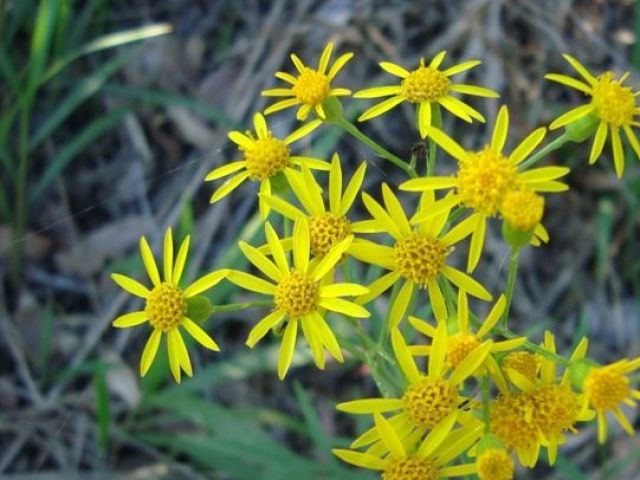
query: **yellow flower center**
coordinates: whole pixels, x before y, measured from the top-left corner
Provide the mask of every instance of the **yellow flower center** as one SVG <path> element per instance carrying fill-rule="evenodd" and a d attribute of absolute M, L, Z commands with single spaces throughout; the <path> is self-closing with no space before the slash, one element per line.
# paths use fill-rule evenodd
<path fill-rule="evenodd" d="M 298 318 L 311 312 L 316 308 L 318 297 L 318 286 L 312 279 L 305 276 L 294 270 L 282 278 L 276 288 L 275 297 L 275 303 L 277 308 L 284 311 L 292 318 Z"/>
<path fill-rule="evenodd" d="M 406 412 L 413 421 L 422 427 L 429 428 L 433 428 L 451 413 L 457 407 L 457 394 L 456 389 L 443 379 L 433 379 L 425 377 L 418 382 L 410 385 L 405 392 L 402 398 L 404 402 Z"/>
<path fill-rule="evenodd" d="M 447 95 L 451 83 L 448 77 L 442 72 L 438 70 L 424 65 L 424 60 L 421 60 L 420 66 L 409 74 L 401 83 L 401 93 L 410 103 L 433 102 Z"/>
<path fill-rule="evenodd" d="M 382 480 L 436 480 L 438 477 L 438 469 L 435 463 L 428 459 L 408 457 L 391 462 L 387 467 L 382 474 Z"/>
<path fill-rule="evenodd" d="M 452 367 L 456 367 L 470 353 L 478 346 L 481 344 L 475 335 L 460 332 L 449 337 L 447 345 L 447 357 Z"/>
<path fill-rule="evenodd" d="M 497 436 L 508 448 L 523 449 L 528 449 L 530 446 L 538 441 L 538 431 L 537 427 L 533 421 L 533 415 L 534 405 L 530 396 L 525 393 L 507 393 L 491 403 L 490 414 L 490 429 L 491 433 Z"/>
<path fill-rule="evenodd" d="M 614 74 L 610 71 L 602 74 L 598 79 L 598 84 L 594 87 L 592 95 L 592 104 L 595 108 L 595 113 L 598 118 L 612 125 L 619 127 L 625 125 L 629 125 L 633 122 L 634 110 L 636 107 L 636 101 L 632 91 L 629 87 L 623 86 L 621 82 L 614 79 Z"/>
<path fill-rule="evenodd" d="M 481 453 L 476 460 L 477 473 L 480 480 L 512 480 L 514 476 L 515 465 L 511 457 L 504 449 L 498 448 L 489 448 Z"/>
<path fill-rule="evenodd" d="M 517 230 L 526 232 L 531 231 L 539 224 L 542 218 L 544 209 L 544 198 L 529 190 L 512 190 L 505 195 L 500 211 L 505 221 L 513 228 Z"/>
<path fill-rule="evenodd" d="M 306 67 L 298 77 L 296 84 L 291 88 L 296 95 L 298 102 L 309 105 L 314 106 L 324 101 L 328 97 L 330 88 L 330 82 L 328 77 L 310 68 Z"/>
<path fill-rule="evenodd" d="M 511 352 L 503 359 L 502 366 L 503 370 L 512 369 L 521 374 L 531 381 L 535 381 L 540 364 L 538 357 L 536 355 L 529 352 Z"/>
<path fill-rule="evenodd" d="M 181 323 L 187 311 L 187 303 L 182 292 L 175 284 L 164 282 L 159 285 L 154 287 L 146 301 L 145 312 L 149 321 L 154 328 L 166 332 L 172 329 Z"/>
<path fill-rule="evenodd" d="M 460 162 L 458 174 L 458 192 L 464 204 L 485 215 L 492 216 L 496 214 L 506 193 L 514 188 L 517 175 L 516 166 L 506 157 L 488 147 L 478 152 L 470 152 L 469 156 L 464 162 Z"/>
<path fill-rule="evenodd" d="M 617 408 L 630 394 L 629 379 L 621 372 L 618 369 L 607 367 L 592 369 L 587 376 L 584 383 L 584 391 L 592 407 L 598 411 L 611 410 Z"/>
<path fill-rule="evenodd" d="M 535 407 L 533 419 L 538 428 L 545 438 L 550 439 L 556 438 L 562 434 L 565 430 L 575 431 L 574 426 L 576 419 L 581 407 L 578 395 L 567 385 L 547 385 L 531 393 Z"/>
<path fill-rule="evenodd" d="M 437 239 L 423 236 L 417 234 L 413 234 L 397 241 L 394 247 L 394 258 L 397 270 L 406 278 L 414 282 L 423 287 L 426 286 L 428 280 L 433 279 L 437 276 L 445 265 L 445 261 L 449 251 L 447 247 Z"/>
<path fill-rule="evenodd" d="M 244 149 L 246 168 L 249 173 L 250 179 L 254 181 L 262 181 L 276 174 L 289 165 L 290 151 L 283 141 L 273 137 L 269 133 L 269 137 L 255 139 L 251 148 Z"/>
<path fill-rule="evenodd" d="M 309 219 L 310 237 L 310 244 L 312 252 L 316 255 L 324 255 L 335 245 L 349 234 L 350 228 L 350 222 L 343 216 L 339 216 L 329 213 L 319 216 L 314 216 Z"/>

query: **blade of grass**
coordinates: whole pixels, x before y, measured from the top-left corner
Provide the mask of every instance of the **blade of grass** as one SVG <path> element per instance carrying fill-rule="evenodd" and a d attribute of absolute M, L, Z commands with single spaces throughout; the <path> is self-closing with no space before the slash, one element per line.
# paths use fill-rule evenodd
<path fill-rule="evenodd" d="M 96 398 L 96 409 L 98 429 L 98 445 L 102 452 L 107 452 L 108 448 L 109 432 L 111 421 L 111 414 L 109 404 L 109 396 L 106 383 L 105 368 L 104 364 L 100 363 L 97 367 L 94 377 L 94 383 Z"/>
<path fill-rule="evenodd" d="M 58 60 L 46 71 L 41 80 L 43 83 L 48 81 L 62 71 L 67 65 L 83 56 L 103 50 L 112 48 L 168 34 L 173 30 L 172 24 L 164 23 L 160 23 L 106 35 L 93 40 L 76 50 L 71 52 L 62 58 Z"/>
<path fill-rule="evenodd" d="M 130 60 L 133 56 L 133 52 L 128 51 L 111 60 L 90 75 L 86 77 L 75 86 L 67 96 L 61 101 L 57 107 L 47 118 L 33 135 L 30 140 L 28 148 L 32 151 L 39 146 L 42 141 L 52 135 L 55 130 L 84 102 L 97 92 L 105 83 L 108 79 L 123 68 Z"/>
<path fill-rule="evenodd" d="M 114 128 L 122 121 L 124 117 L 130 110 L 124 108 L 113 111 L 105 116 L 93 121 L 68 144 L 64 146 L 52 160 L 32 191 L 31 200 L 36 203 L 59 173 L 64 170 L 74 158 L 88 146 L 108 131 Z"/>
<path fill-rule="evenodd" d="M 303 414 L 306 424 L 308 432 L 308 436 L 312 439 L 317 451 L 325 461 L 337 465 L 337 462 L 334 456 L 330 454 L 331 447 L 331 443 L 323 427 L 319 417 L 313 405 L 309 396 L 300 383 L 297 380 L 294 384 L 294 390 L 298 404 Z"/>
<path fill-rule="evenodd" d="M 183 106 L 200 115 L 222 126 L 227 129 L 241 129 L 241 126 L 224 112 L 217 108 L 209 105 L 205 105 L 193 99 L 159 90 L 154 90 L 136 86 L 113 84 L 106 84 L 103 91 L 114 94 L 128 97 L 151 104 L 156 104 L 166 106 Z"/>

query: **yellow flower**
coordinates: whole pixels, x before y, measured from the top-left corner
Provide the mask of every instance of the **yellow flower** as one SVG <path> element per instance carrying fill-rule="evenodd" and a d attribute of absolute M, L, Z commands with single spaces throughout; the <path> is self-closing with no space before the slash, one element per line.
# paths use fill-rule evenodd
<path fill-rule="evenodd" d="M 322 195 L 323 189 L 308 169 L 303 166 L 302 173 L 290 170 L 285 173 L 294 194 L 304 211 L 287 201 L 278 197 L 269 195 L 261 195 L 261 199 L 274 210 L 287 218 L 294 220 L 301 217 L 307 218 L 310 229 L 310 243 L 312 255 L 321 256 L 325 254 L 335 245 L 351 234 L 376 231 L 370 221 L 350 222 L 347 216 L 348 212 L 361 188 L 366 169 L 366 164 L 362 163 L 353 176 L 343 193 L 342 170 L 339 157 L 336 153 L 332 159 L 329 177 L 329 208 L 327 209 Z M 291 250 L 291 237 L 281 240 L 286 250 Z"/>
<path fill-rule="evenodd" d="M 506 305 L 505 295 L 501 295 L 477 331 L 473 332 L 469 325 L 469 312 L 467 295 L 464 290 L 460 289 L 458 294 L 457 311 L 457 317 L 454 323 L 447 322 L 449 328 L 453 327 L 455 331 L 447 336 L 446 343 L 446 360 L 448 365 L 455 368 L 484 341 L 501 318 Z M 483 375 L 485 366 L 495 383 L 503 390 L 507 387 L 499 366 L 493 356 L 489 353 L 478 370 Z M 512 339 L 494 342 L 490 349 L 490 353 L 496 353 L 512 350 L 520 346 L 527 340 L 524 336 Z M 409 321 L 414 328 L 421 333 L 433 339 L 437 333 L 437 329 L 425 321 L 413 316 L 409 316 Z M 431 354 L 433 347 L 433 342 L 430 346 L 418 345 L 409 347 L 414 356 L 427 356 Z"/>
<path fill-rule="evenodd" d="M 640 109 L 637 103 L 637 96 L 640 92 L 633 92 L 631 88 L 623 85 L 629 74 L 628 72 L 616 80 L 613 72 L 607 71 L 596 77 L 589 72 L 579 61 L 565 53 L 564 58 L 578 73 L 583 79 L 576 79 L 565 75 L 552 73 L 545 75 L 546 79 L 566 85 L 582 92 L 591 98 L 590 102 L 567 112 L 552 122 L 549 129 L 555 129 L 569 124 L 589 115 L 595 116 L 599 121 L 592 146 L 589 161 L 590 165 L 595 163 L 601 154 L 609 134 L 611 139 L 615 170 L 618 177 L 622 176 L 624 169 L 624 154 L 621 138 L 621 129 L 625 132 L 626 136 L 636 155 L 640 158 L 640 144 L 632 127 L 636 127 L 640 125 L 635 117 L 640 114 Z"/>
<path fill-rule="evenodd" d="M 466 399 L 460 395 L 461 386 L 485 360 L 492 346 L 492 341 L 488 340 L 480 344 L 471 352 L 453 370 L 446 364 L 447 344 L 446 322 L 441 322 L 434 337 L 432 350 L 429 357 L 426 375 L 421 374 L 405 341 L 397 327 L 391 331 L 392 345 L 397 362 L 407 381 L 407 385 L 401 398 L 371 398 L 339 403 L 336 408 L 341 411 L 353 414 L 373 414 L 394 413 L 388 420 L 393 425 L 398 426 L 402 425 L 403 438 L 421 438 L 427 430 L 434 430 L 444 422 L 449 422 L 453 418 L 473 427 L 478 426 L 478 419 L 458 408 Z M 351 448 L 358 448 L 374 443 L 373 451 L 377 451 L 382 445 L 375 443 L 380 441 L 379 432 L 373 427 L 353 442 Z"/>
<path fill-rule="evenodd" d="M 170 228 L 165 232 L 163 250 L 164 281 L 162 279 L 148 243 L 144 236 L 140 240 L 141 255 L 152 285 L 151 290 L 134 279 L 115 273 L 110 276 L 121 288 L 134 295 L 146 300 L 145 309 L 123 315 L 114 320 L 113 327 L 126 328 L 148 322 L 153 330 L 143 350 L 140 366 L 140 375 L 144 376 L 152 364 L 158 349 L 163 332 L 167 335 L 167 345 L 170 368 L 176 382 L 180 382 L 182 369 L 188 376 L 192 376 L 192 368 L 187 349 L 180 331 L 180 327 L 184 328 L 193 338 L 206 348 L 217 352 L 220 348 L 205 331 L 187 316 L 188 300 L 213 287 L 228 275 L 228 270 L 219 270 L 203 276 L 184 289 L 180 288 L 179 284 L 187 257 L 190 237 L 184 238 L 174 262 L 172 230 Z"/>
<path fill-rule="evenodd" d="M 445 466 L 466 450 L 479 438 L 482 429 L 470 430 L 463 429 L 452 430 L 456 418 L 451 417 L 430 432 L 416 449 L 406 445 L 402 439 L 400 427 L 387 420 L 380 414 L 375 414 L 376 430 L 386 447 L 383 451 L 391 453 L 386 455 L 369 452 L 365 453 L 346 449 L 334 449 L 333 453 L 343 461 L 362 468 L 380 471 L 382 480 L 437 480 L 442 478 L 459 477 L 472 474 L 476 472 L 475 464 L 471 463 L 449 466 Z"/>
<path fill-rule="evenodd" d="M 476 460 L 477 473 L 480 480 L 513 480 L 515 473 L 515 466 L 513 461 L 508 452 L 501 448 L 488 448 L 479 455 Z"/>
<path fill-rule="evenodd" d="M 256 113 L 253 119 L 256 137 L 249 131 L 244 134 L 238 131 L 229 132 L 229 138 L 236 144 L 244 156 L 243 160 L 233 162 L 214 169 L 205 177 L 205 181 L 212 181 L 224 177 L 235 174 L 215 191 L 211 198 L 211 203 L 219 201 L 230 193 L 246 180 L 260 182 L 260 193 L 268 196 L 271 192 L 271 180 L 275 175 L 292 170 L 292 166 L 298 166 L 305 165 L 312 169 L 329 170 L 329 164 L 323 160 L 307 157 L 290 155 L 289 145 L 299 140 L 317 128 L 321 122 L 317 120 L 312 121 L 295 131 L 283 139 L 276 138 L 268 128 L 264 115 Z M 264 218 L 268 213 L 268 207 L 260 201 L 260 209 Z"/>
<path fill-rule="evenodd" d="M 522 465 L 532 467 L 537 463 L 541 447 L 547 448 L 549 463 L 553 465 L 556 459 L 558 445 L 565 443 L 564 434 L 567 430 L 575 433 L 575 422 L 593 419 L 592 412 L 582 407 L 583 401 L 580 395 L 571 389 L 569 370 L 565 370 L 560 380 L 557 382 L 557 362 L 550 358 L 540 355 L 540 376 L 532 379 L 516 370 L 507 367 L 506 371 L 508 379 L 520 390 L 504 392 L 490 405 L 490 432 L 498 437 L 506 446 L 515 450 Z M 583 338 L 570 357 L 570 362 L 576 362 L 583 358 L 586 351 L 588 342 Z M 551 354 L 556 354 L 555 340 L 551 332 L 545 332 L 544 349 Z"/>
<path fill-rule="evenodd" d="M 585 396 L 585 409 L 588 404 L 596 411 L 598 422 L 598 442 L 605 443 L 607 435 L 607 428 L 606 413 L 611 412 L 622 427 L 631 436 L 635 431 L 621 408 L 622 403 L 636 408 L 637 404 L 633 399 L 640 400 L 640 391 L 630 387 L 630 380 L 627 375 L 640 368 L 640 357 L 633 360 L 624 359 L 608 365 L 591 369 L 584 380 L 583 389 Z"/>
<path fill-rule="evenodd" d="M 290 365 L 300 325 L 319 369 L 324 369 L 324 347 L 339 363 L 344 361 L 337 340 L 323 317 L 325 309 L 356 318 L 369 318 L 369 312 L 362 306 L 339 297 L 365 294 L 369 290 L 361 285 L 350 283 L 328 283 L 325 278 L 333 269 L 353 240 L 351 234 L 339 242 L 318 262 L 310 264 L 310 241 L 309 228 L 306 218 L 301 217 L 295 221 L 293 236 L 293 265 L 290 265 L 279 238 L 269 222 L 264 226 L 273 261 L 255 248 L 243 242 L 239 243 L 240 248 L 251 263 L 269 277 L 269 281 L 241 271 L 231 271 L 228 276 L 229 281 L 250 291 L 273 296 L 274 310 L 256 324 L 250 332 L 246 343 L 251 348 L 272 329 L 282 327 L 284 331 L 278 362 L 278 376 L 283 379 Z"/>
<path fill-rule="evenodd" d="M 489 89 L 473 85 L 459 84 L 453 84 L 449 77 L 467 70 L 480 64 L 480 60 L 472 60 L 461 63 L 442 71 L 439 68 L 446 55 L 446 51 L 441 51 L 432 60 L 429 65 L 425 65 L 425 61 L 421 58 L 419 67 L 410 72 L 404 68 L 396 64 L 388 62 L 381 62 L 380 67 L 389 73 L 402 79 L 399 85 L 392 85 L 369 88 L 354 93 L 354 98 L 368 98 L 391 97 L 365 111 L 357 120 L 365 121 L 383 114 L 406 100 L 413 104 L 417 104 L 417 114 L 420 133 L 423 138 L 427 136 L 427 129 L 432 125 L 432 113 L 435 106 L 440 105 L 452 113 L 465 121 L 470 122 L 474 119 L 484 122 L 484 118 L 480 113 L 451 94 L 456 93 L 495 98 L 500 97 L 497 93 Z"/>
<path fill-rule="evenodd" d="M 331 83 L 339 72 L 353 56 L 352 52 L 341 55 L 337 60 L 327 71 L 334 43 L 329 42 L 322 52 L 317 69 L 310 68 L 303 63 L 297 55 L 291 53 L 291 58 L 298 72 L 297 77 L 285 72 L 278 72 L 274 75 L 292 86 L 285 88 L 275 88 L 262 91 L 262 96 L 275 97 L 290 97 L 273 104 L 264 111 L 266 115 L 291 107 L 300 106 L 296 114 L 297 120 L 305 120 L 312 108 L 320 119 L 325 119 L 326 115 L 322 104 L 330 97 L 350 95 L 350 90 L 343 88 L 332 88 Z"/>
<path fill-rule="evenodd" d="M 525 351 L 515 351 L 508 354 L 502 359 L 501 366 L 502 370 L 506 372 L 510 369 L 519 373 L 532 382 L 534 382 L 538 374 L 541 363 L 539 356 L 533 353 Z"/>
<path fill-rule="evenodd" d="M 568 189 L 567 185 L 556 180 L 569 172 L 568 168 L 554 166 L 535 168 L 522 172 L 518 171 L 518 166 L 539 144 L 544 138 L 546 131 L 544 127 L 537 129 L 528 136 L 507 156 L 502 153 L 508 132 L 509 118 L 507 107 L 503 106 L 499 111 L 490 144 L 480 151 L 467 151 L 442 131 L 434 128 L 429 129 L 429 136 L 459 162 L 457 175 L 446 177 L 435 176 L 412 179 L 400 185 L 400 190 L 421 192 L 443 189 L 453 189 L 455 193 L 437 201 L 450 209 L 457 205 L 472 208 L 474 212 L 469 218 L 474 218 L 475 226 L 472 236 L 467 268 L 468 273 L 473 271 L 478 264 L 484 241 L 487 219 L 494 216 L 498 213 L 506 194 L 515 189 L 525 188 L 534 192 L 559 192 Z M 430 211 L 414 217 L 414 223 L 429 219 Z M 542 225 L 538 224 L 533 233 L 541 237 L 547 236 Z"/>
<path fill-rule="evenodd" d="M 444 234 L 444 229 L 449 216 L 449 208 L 439 208 L 429 220 L 419 224 L 416 228 L 412 228 L 399 200 L 387 185 L 383 184 L 382 189 L 385 208 L 367 194 L 363 194 L 364 204 L 383 231 L 392 236 L 396 243 L 391 247 L 358 238 L 350 250 L 352 256 L 367 263 L 384 267 L 391 271 L 369 285 L 369 293 L 359 298 L 358 303 L 367 303 L 381 294 L 398 281 L 404 279 L 402 286 L 389 309 L 388 321 L 390 329 L 399 324 L 407 309 L 416 288 L 427 288 L 433 312 L 439 322 L 447 319 L 447 308 L 438 281 L 442 276 L 472 295 L 483 300 L 491 300 L 491 295 L 480 283 L 454 267 L 447 265 L 447 258 L 454 245 L 470 234 L 474 225 L 473 220 L 464 220 Z M 429 192 L 422 197 L 416 216 L 434 212 L 433 193 Z"/>

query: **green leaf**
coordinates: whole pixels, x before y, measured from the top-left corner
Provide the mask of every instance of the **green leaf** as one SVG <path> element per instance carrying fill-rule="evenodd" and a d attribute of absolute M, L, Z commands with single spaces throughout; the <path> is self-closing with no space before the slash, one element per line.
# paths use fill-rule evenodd
<path fill-rule="evenodd" d="M 27 95 L 32 95 L 35 91 L 44 73 L 51 46 L 57 18 L 58 8 L 58 0 L 40 1 L 31 42 L 31 51 L 29 65 L 29 80 L 27 86 Z"/>
<path fill-rule="evenodd" d="M 93 121 L 68 144 L 64 146 L 50 162 L 44 173 L 40 178 L 32 192 L 31 200 L 35 202 L 39 199 L 60 172 L 62 172 L 68 165 L 79 153 L 105 133 L 119 124 L 128 112 L 128 109 L 119 109 Z"/>
<path fill-rule="evenodd" d="M 34 150 L 41 142 L 52 134 L 82 103 L 93 95 L 103 86 L 107 79 L 122 69 L 128 63 L 132 56 L 132 51 L 125 54 L 121 55 L 110 61 L 93 73 L 85 78 L 68 94 L 51 114 L 46 119 L 38 130 L 33 135 L 29 143 L 29 149 Z"/>
<path fill-rule="evenodd" d="M 102 363 L 96 370 L 94 377 L 94 384 L 96 396 L 96 407 L 98 430 L 98 444 L 102 451 L 106 452 L 108 448 L 109 431 L 111 422 L 111 414 L 109 404 L 109 396 L 106 384 L 105 367 Z"/>
<path fill-rule="evenodd" d="M 103 50 L 121 46 L 126 44 L 140 41 L 167 34 L 171 32 L 173 28 L 169 23 L 159 23 L 155 24 L 106 35 L 93 40 L 54 63 L 47 71 L 42 78 L 42 82 L 47 82 L 63 70 L 67 65 L 83 56 Z"/>
<path fill-rule="evenodd" d="M 298 404 L 304 416 L 309 436 L 312 440 L 319 454 L 327 461 L 337 465 L 337 461 L 334 456 L 330 454 L 331 448 L 331 443 L 323 427 L 319 417 L 313 405 L 309 396 L 300 383 L 297 380 L 294 384 L 294 390 Z"/>

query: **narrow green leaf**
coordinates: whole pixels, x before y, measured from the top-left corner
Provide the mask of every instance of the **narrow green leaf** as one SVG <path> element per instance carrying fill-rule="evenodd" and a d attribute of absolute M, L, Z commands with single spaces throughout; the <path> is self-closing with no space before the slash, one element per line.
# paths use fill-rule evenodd
<path fill-rule="evenodd" d="M 40 1 L 31 42 L 31 49 L 29 65 L 29 80 L 27 86 L 28 91 L 35 92 L 45 70 L 51 46 L 57 18 L 58 8 L 58 0 Z"/>
<path fill-rule="evenodd" d="M 309 396 L 300 383 L 297 380 L 294 384 L 294 390 L 298 404 L 303 414 L 306 424 L 309 436 L 313 442 L 319 454 L 327 461 L 331 463 L 337 464 L 335 457 L 330 454 L 331 448 L 331 442 L 322 426 L 320 419 L 313 405 Z"/>
<path fill-rule="evenodd" d="M 96 398 L 96 408 L 98 428 L 98 442 L 100 449 L 104 452 L 106 452 L 108 448 L 109 432 L 111 421 L 111 414 L 109 404 L 109 397 L 106 384 L 105 367 L 104 365 L 100 365 L 96 370 L 94 377 L 94 383 Z"/>
<path fill-rule="evenodd" d="M 68 144 L 63 147 L 51 161 L 44 173 L 40 178 L 32 192 L 31 197 L 31 201 L 37 201 L 53 181 L 69 164 L 79 153 L 105 133 L 118 125 L 129 111 L 128 109 L 119 109 L 93 121 Z"/>
<path fill-rule="evenodd" d="M 98 91 L 110 77 L 122 69 L 128 63 L 132 56 L 132 52 L 126 52 L 105 64 L 78 83 L 64 99 L 59 104 L 55 110 L 51 113 L 32 137 L 29 143 L 29 149 L 34 150 L 42 141 L 48 137 L 86 100 Z"/>

